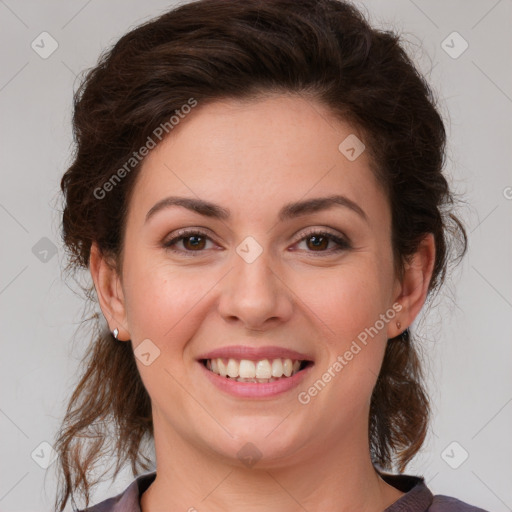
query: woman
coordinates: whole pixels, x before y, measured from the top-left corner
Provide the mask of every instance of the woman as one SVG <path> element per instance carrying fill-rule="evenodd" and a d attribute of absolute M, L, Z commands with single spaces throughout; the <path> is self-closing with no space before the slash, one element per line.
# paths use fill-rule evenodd
<path fill-rule="evenodd" d="M 422 445 L 428 428 L 429 404 L 410 327 L 429 296 L 439 290 L 451 259 L 461 258 L 467 245 L 464 228 L 450 209 L 453 199 L 442 170 L 446 135 L 431 90 L 400 46 L 398 35 L 373 29 L 353 6 L 336 0 L 202 1 L 186 4 L 126 34 L 88 74 L 76 96 L 74 122 L 77 146 L 74 162 L 61 180 L 64 195 L 63 234 L 74 268 L 88 268 L 106 324 L 97 334 L 80 381 L 73 395 L 57 442 L 63 485 L 56 507 L 60 511 L 80 491 L 88 507 L 93 469 L 112 448 L 119 468 L 130 461 L 134 474 L 151 468 L 142 443 L 154 444 L 157 470 L 139 476 L 123 493 L 89 509 L 93 511 L 222 510 L 480 511 L 456 499 L 432 495 L 422 478 L 402 473 Z"/>

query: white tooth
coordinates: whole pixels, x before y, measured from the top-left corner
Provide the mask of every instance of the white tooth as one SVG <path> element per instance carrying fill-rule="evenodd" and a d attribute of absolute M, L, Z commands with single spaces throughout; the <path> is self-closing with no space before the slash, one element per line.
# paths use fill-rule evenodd
<path fill-rule="evenodd" d="M 227 374 L 226 365 L 222 359 L 223 358 L 218 358 L 217 360 L 218 372 L 222 377 L 226 377 Z"/>
<path fill-rule="evenodd" d="M 284 359 L 283 362 L 283 372 L 286 377 L 290 377 L 292 373 L 292 364 L 293 364 L 291 359 Z"/>
<path fill-rule="evenodd" d="M 256 378 L 261 379 L 267 379 L 271 377 L 272 375 L 271 367 L 270 363 L 268 359 L 264 359 L 257 362 L 256 367 Z"/>
<path fill-rule="evenodd" d="M 255 365 L 253 361 L 249 360 L 242 359 L 240 362 L 239 367 L 239 376 L 243 378 L 252 378 L 256 377 L 256 369 Z"/>
<path fill-rule="evenodd" d="M 232 378 L 234 378 L 239 377 L 239 362 L 232 358 L 230 358 L 227 365 L 226 370 L 228 376 Z"/>
<path fill-rule="evenodd" d="M 289 377 L 298 372 L 301 364 L 300 360 L 294 361 L 290 359 L 275 359 L 271 362 L 267 359 L 261 360 L 256 362 L 243 359 L 239 361 L 230 357 L 228 361 L 222 358 L 211 359 L 207 363 L 207 368 L 219 375 L 224 377 L 228 376 L 234 379 L 247 382 L 272 382 L 276 379 L 284 376 Z"/>
<path fill-rule="evenodd" d="M 280 359 L 274 359 L 272 363 L 272 376 L 275 377 L 281 377 L 283 374 L 283 369 L 282 360 Z"/>

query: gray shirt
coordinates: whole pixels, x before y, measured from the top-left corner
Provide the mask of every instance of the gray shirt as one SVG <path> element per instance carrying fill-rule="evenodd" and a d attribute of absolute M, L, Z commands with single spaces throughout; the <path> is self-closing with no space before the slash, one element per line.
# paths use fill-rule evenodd
<path fill-rule="evenodd" d="M 442 495 L 433 495 L 426 485 L 423 477 L 419 477 L 407 475 L 391 475 L 380 473 L 381 477 L 389 484 L 401 491 L 406 493 L 383 512 L 487 512 L 482 509 L 473 506 L 454 498 Z M 121 493 L 85 510 L 77 512 L 141 512 L 140 503 L 140 498 L 142 494 L 156 478 L 156 471 L 138 477 Z"/>

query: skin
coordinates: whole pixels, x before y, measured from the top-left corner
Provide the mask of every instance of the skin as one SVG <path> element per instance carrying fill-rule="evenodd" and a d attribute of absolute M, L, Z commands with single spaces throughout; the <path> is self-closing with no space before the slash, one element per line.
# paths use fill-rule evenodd
<path fill-rule="evenodd" d="M 135 360 L 152 403 L 158 477 L 140 499 L 143 512 L 170 510 L 246 511 L 353 510 L 380 512 L 404 494 L 382 480 L 372 466 L 367 436 L 369 404 L 388 338 L 395 337 L 413 322 L 425 301 L 432 272 L 435 250 L 432 235 L 426 235 L 400 281 L 394 272 L 391 242 L 391 218 L 388 200 L 372 172 L 367 151 L 351 162 L 337 149 L 341 141 L 358 130 L 334 118 L 326 107 L 300 96 L 275 95 L 244 102 L 227 100 L 197 106 L 145 160 L 129 204 L 121 268 L 118 272 L 93 244 L 90 268 L 102 310 L 112 331 L 117 326 L 120 341 L 132 340 L 134 348 L 148 338 L 161 352 L 149 367 Z M 210 349 L 232 345 L 276 345 L 312 355 L 315 365 L 300 386 L 273 398 L 251 399 L 226 395 L 210 383 L 196 359 Z M 298 393 L 310 388 L 359 335 L 397 302 L 402 309 L 306 406 L 297 400 Z M 337 207 L 279 222 L 276 214 L 285 203 L 343 193 L 365 211 L 367 221 L 347 207 Z M 205 199 L 232 211 L 229 220 L 213 219 L 176 206 L 161 210 L 145 223 L 146 213 L 160 200 L 170 195 Z M 351 247 L 334 253 L 335 241 L 317 248 L 306 230 L 314 227 L 349 239 Z M 206 229 L 207 240 L 196 250 L 190 238 L 175 243 L 176 253 L 162 246 L 181 228 Z M 263 253 L 250 265 L 236 253 L 236 247 L 249 235 L 262 247 Z M 249 441 L 263 454 L 255 465 L 247 468 L 236 454 Z"/>

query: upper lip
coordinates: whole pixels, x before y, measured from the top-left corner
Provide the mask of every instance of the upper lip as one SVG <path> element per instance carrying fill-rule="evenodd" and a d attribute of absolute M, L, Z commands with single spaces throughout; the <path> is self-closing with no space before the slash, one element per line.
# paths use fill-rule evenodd
<path fill-rule="evenodd" d="M 279 358 L 306 361 L 314 361 L 311 356 L 292 350 L 277 346 L 269 346 L 255 347 L 240 345 L 229 346 L 218 348 L 199 356 L 198 360 L 221 358 L 226 358 L 254 360 L 273 359 Z"/>

